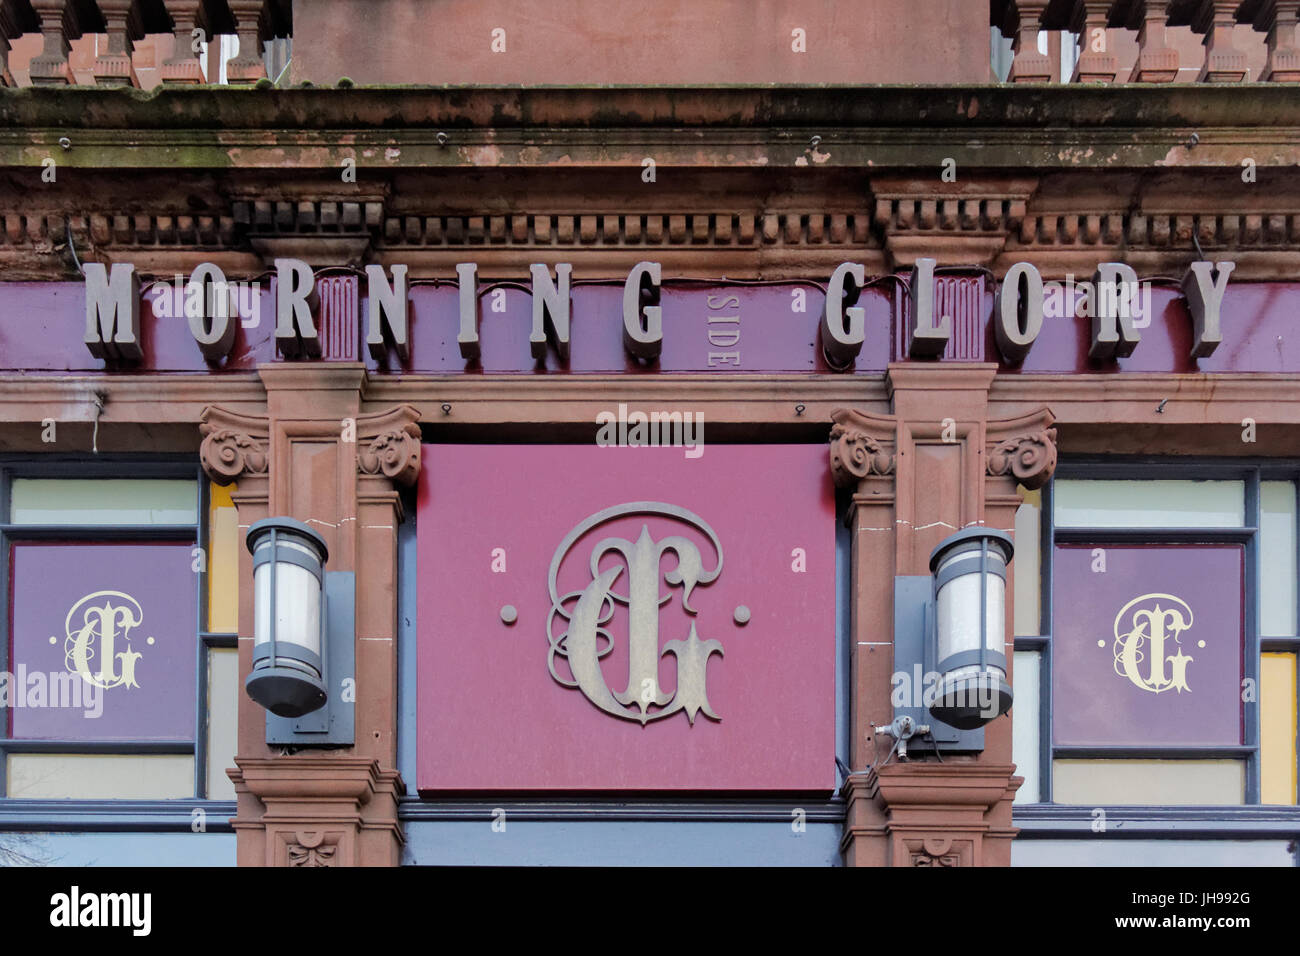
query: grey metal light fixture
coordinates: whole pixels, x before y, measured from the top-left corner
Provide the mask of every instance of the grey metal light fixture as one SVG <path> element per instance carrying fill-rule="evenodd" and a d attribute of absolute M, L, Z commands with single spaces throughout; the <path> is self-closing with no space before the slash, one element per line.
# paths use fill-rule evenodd
<path fill-rule="evenodd" d="M 931 554 L 930 567 L 934 580 L 935 630 L 935 669 L 941 677 L 929 711 L 936 719 L 962 730 L 976 729 L 1011 709 L 1013 694 L 1006 677 L 1005 634 L 1005 602 L 1007 566 L 1014 552 L 1011 536 L 993 529 L 978 527 L 959 532 L 945 539 Z"/>
<path fill-rule="evenodd" d="M 328 702 L 323 655 L 324 595 L 324 567 L 329 551 L 323 538 L 305 524 L 289 518 L 275 517 L 255 522 L 247 533 L 246 544 L 253 556 L 254 610 L 255 616 L 253 666 L 245 685 L 250 698 L 277 716 L 293 718 L 321 709 Z"/>
<path fill-rule="evenodd" d="M 1010 709 L 1013 697 L 1007 678 L 1005 646 L 1006 572 L 1014 551 L 1011 538 L 1001 531 L 974 526 L 949 536 L 933 550 L 930 560 L 931 575 L 900 576 L 895 579 L 894 660 L 894 723 L 875 730 L 904 741 L 913 736 L 921 737 L 937 751 L 976 752 L 983 749 L 983 726 Z"/>

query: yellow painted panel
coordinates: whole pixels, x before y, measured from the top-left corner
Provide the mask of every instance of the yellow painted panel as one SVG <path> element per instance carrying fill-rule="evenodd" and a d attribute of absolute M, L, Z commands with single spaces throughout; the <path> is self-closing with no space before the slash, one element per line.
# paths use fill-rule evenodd
<path fill-rule="evenodd" d="M 1233 760 L 1061 759 L 1053 761 L 1052 801 L 1061 804 L 1099 806 L 1238 805 L 1244 803 L 1244 761 Z"/>
<path fill-rule="evenodd" d="M 1296 656 L 1290 653 L 1264 653 L 1261 662 L 1260 702 L 1261 760 L 1261 802 L 1267 804 L 1295 805 L 1297 790 L 1297 761 L 1296 746 L 1297 722 Z"/>
<path fill-rule="evenodd" d="M 208 630 L 217 633 L 238 633 L 238 602 L 239 532 L 237 511 L 230 496 L 237 486 L 233 484 L 224 487 L 214 484 L 210 486 L 210 503 L 208 573 Z"/>
<path fill-rule="evenodd" d="M 237 710 L 240 687 L 238 676 L 238 651 L 233 648 L 214 648 L 209 651 L 208 709 L 207 798 L 213 799 L 235 800 L 234 786 L 225 770 L 233 767 L 237 743 Z"/>
<path fill-rule="evenodd" d="M 36 799 L 173 799 L 194 797 L 194 757 L 186 754 L 146 755 L 27 754 L 13 753 L 7 756 L 7 797 Z"/>

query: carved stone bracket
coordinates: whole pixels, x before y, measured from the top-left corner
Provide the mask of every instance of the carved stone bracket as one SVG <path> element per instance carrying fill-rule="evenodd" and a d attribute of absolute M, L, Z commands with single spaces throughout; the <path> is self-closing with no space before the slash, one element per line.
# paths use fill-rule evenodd
<path fill-rule="evenodd" d="M 269 467 L 267 419 L 239 414 L 216 406 L 205 407 L 200 419 L 200 431 L 205 436 L 200 447 L 200 459 L 203 469 L 213 481 L 220 485 L 227 485 L 246 475 L 266 475 Z"/>
<path fill-rule="evenodd" d="M 1032 490 L 1042 487 L 1053 475 L 1057 460 L 1056 430 L 1050 427 L 1055 419 L 1048 408 L 1041 408 L 1034 412 L 1016 419 L 989 422 L 987 429 L 988 451 L 986 459 L 987 475 L 994 477 L 1011 477 L 1026 488 Z"/>
<path fill-rule="evenodd" d="M 830 437 L 830 461 L 833 480 L 837 487 L 851 487 L 868 476 L 891 476 L 895 471 L 896 420 L 891 416 L 877 416 L 851 409 L 836 409 L 832 414 L 833 424 Z"/>
<path fill-rule="evenodd" d="M 399 485 L 408 486 L 415 484 L 421 465 L 421 433 L 418 425 L 419 411 L 410 405 L 402 405 L 380 413 L 357 417 L 358 471 L 362 474 L 383 475 Z"/>

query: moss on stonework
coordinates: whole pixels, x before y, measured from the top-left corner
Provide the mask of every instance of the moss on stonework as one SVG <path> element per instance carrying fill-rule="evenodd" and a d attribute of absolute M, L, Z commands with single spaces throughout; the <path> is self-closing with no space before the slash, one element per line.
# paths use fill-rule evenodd
<path fill-rule="evenodd" d="M 113 168 L 335 167 L 347 159 L 380 168 L 577 164 L 637 166 L 652 151 L 660 164 L 716 167 L 815 166 L 830 168 L 908 169 L 953 157 L 959 166 L 995 169 L 1058 169 L 1236 165 L 1247 155 L 1263 168 L 1300 164 L 1300 86 L 1260 84 L 934 86 L 462 87 L 395 86 L 275 89 L 212 86 L 155 88 L 35 87 L 0 89 L 0 166 L 26 167 L 53 155 L 62 166 Z M 59 151 L 56 141 L 64 134 L 73 140 L 72 150 Z"/>

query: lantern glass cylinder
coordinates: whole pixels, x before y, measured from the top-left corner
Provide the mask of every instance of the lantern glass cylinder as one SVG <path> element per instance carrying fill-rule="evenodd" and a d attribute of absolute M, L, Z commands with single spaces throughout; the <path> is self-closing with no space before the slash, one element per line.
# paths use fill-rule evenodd
<path fill-rule="evenodd" d="M 325 543 L 319 534 L 300 522 L 284 518 L 270 518 L 256 523 L 248 530 L 247 545 L 253 556 L 254 594 L 254 634 L 253 667 L 245 686 L 251 698 L 280 717 L 297 717 L 320 708 L 326 703 L 322 644 L 324 564 L 329 554 Z"/>
<path fill-rule="evenodd" d="M 985 528 L 975 528 L 956 533 L 941 543 L 931 555 L 930 564 L 935 584 L 935 611 L 934 658 L 940 678 L 930 710 L 936 718 L 960 730 L 975 729 L 1010 710 L 1013 695 L 1006 679 L 1005 624 L 1007 566 L 1013 554 L 1012 540 L 1005 533 Z"/>

